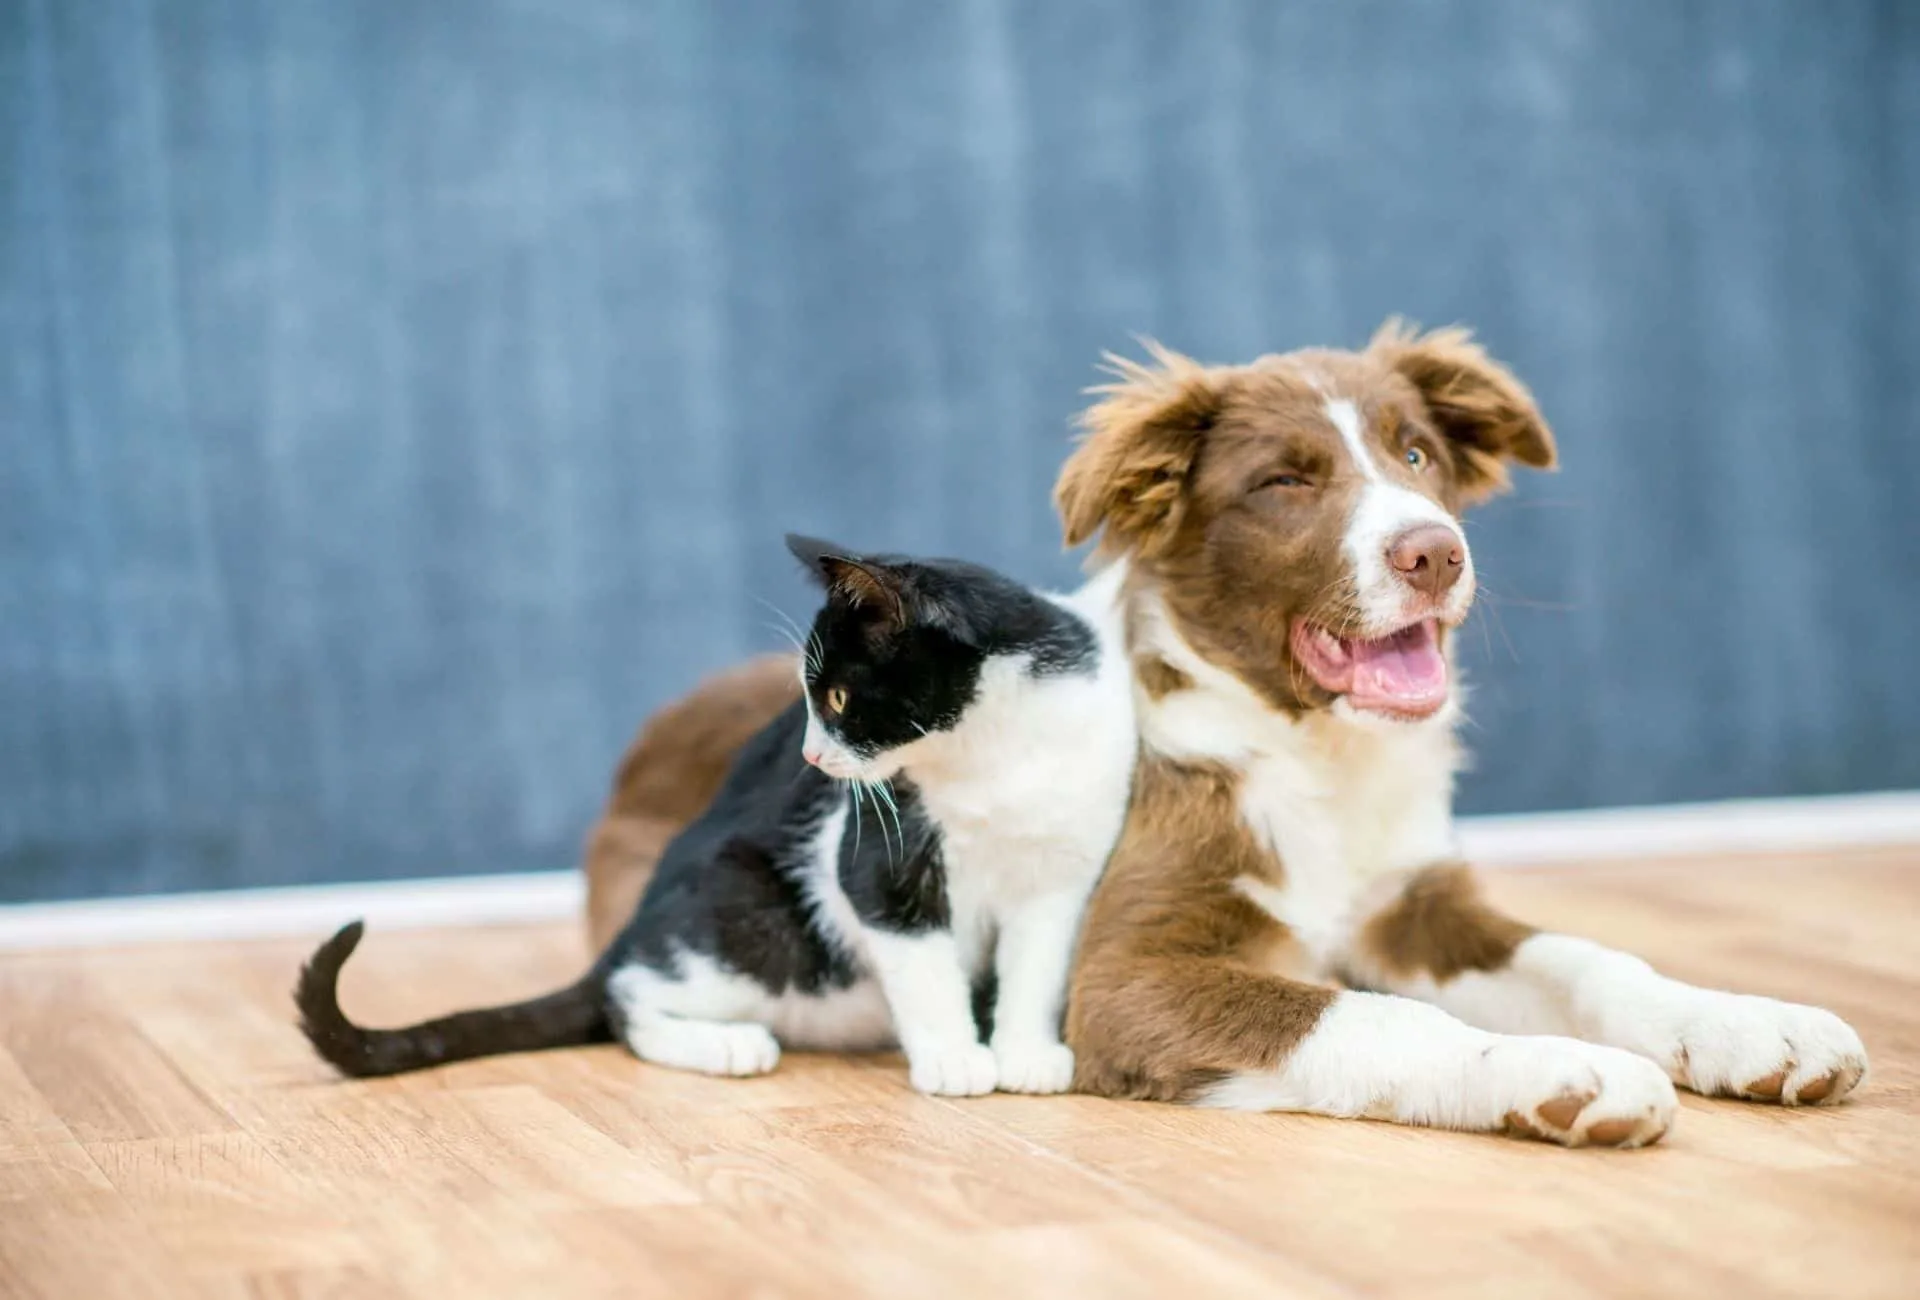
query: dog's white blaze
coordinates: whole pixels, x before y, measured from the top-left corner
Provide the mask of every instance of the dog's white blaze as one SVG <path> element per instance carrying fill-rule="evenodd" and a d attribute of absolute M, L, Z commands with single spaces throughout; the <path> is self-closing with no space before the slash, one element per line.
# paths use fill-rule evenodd
<path fill-rule="evenodd" d="M 1366 448 L 1358 409 L 1352 401 L 1345 399 L 1329 399 L 1323 408 L 1329 420 L 1340 433 L 1357 467 L 1370 483 L 1380 483 L 1382 479 Z"/>
<path fill-rule="evenodd" d="M 1344 547 L 1353 575 L 1361 613 L 1369 625 L 1391 631 L 1403 622 L 1408 594 L 1387 560 L 1387 549 L 1394 539 L 1414 526 L 1431 523 L 1447 527 L 1459 541 L 1464 558 L 1461 579 L 1449 593 L 1447 603 L 1448 617 L 1463 616 L 1473 594 L 1472 559 L 1457 520 L 1436 502 L 1416 492 L 1386 481 L 1369 453 L 1357 406 L 1348 399 L 1329 399 L 1322 407 L 1366 481 L 1345 532 Z"/>

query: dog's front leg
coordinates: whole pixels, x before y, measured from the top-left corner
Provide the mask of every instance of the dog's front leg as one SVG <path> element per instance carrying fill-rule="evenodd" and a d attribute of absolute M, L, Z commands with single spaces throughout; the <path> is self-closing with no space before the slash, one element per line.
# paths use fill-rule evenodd
<path fill-rule="evenodd" d="M 1676 1107 L 1673 1087 L 1654 1064 L 1630 1053 L 1568 1038 L 1491 1034 L 1414 999 L 1322 988 L 1259 972 L 1237 961 L 1185 956 L 1082 966 L 1068 1025 L 1084 1090 L 1122 1096 L 1149 1096 L 1226 1109 L 1287 1111 L 1531 1137 L 1572 1146 L 1638 1146 L 1658 1140 L 1670 1125 Z"/>
<path fill-rule="evenodd" d="M 1789 1104 L 1832 1103 L 1850 1092 L 1866 1073 L 1867 1057 L 1858 1035 L 1840 1018 L 1820 1008 L 1697 987 L 1663 976 L 1637 957 L 1571 936 L 1540 932 L 1504 916 L 1485 902 L 1466 867 L 1447 864 L 1422 870 L 1359 928 L 1345 964 L 1355 983 L 1429 1001 L 1476 1026 L 1505 1033 L 1563 1034 L 1631 1051 L 1655 1060 L 1676 1083 L 1698 1092 Z"/>

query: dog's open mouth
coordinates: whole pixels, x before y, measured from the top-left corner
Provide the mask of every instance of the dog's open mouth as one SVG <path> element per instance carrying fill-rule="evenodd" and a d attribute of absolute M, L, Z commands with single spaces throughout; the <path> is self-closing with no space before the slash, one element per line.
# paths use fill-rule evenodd
<path fill-rule="evenodd" d="M 1448 699 L 1448 667 L 1440 647 L 1438 626 L 1435 620 L 1423 620 L 1386 636 L 1373 639 L 1340 638 L 1321 626 L 1303 620 L 1294 623 L 1290 639 L 1296 660 L 1322 689 L 1345 697 L 1353 708 L 1410 719 L 1426 718 L 1439 710 Z"/>

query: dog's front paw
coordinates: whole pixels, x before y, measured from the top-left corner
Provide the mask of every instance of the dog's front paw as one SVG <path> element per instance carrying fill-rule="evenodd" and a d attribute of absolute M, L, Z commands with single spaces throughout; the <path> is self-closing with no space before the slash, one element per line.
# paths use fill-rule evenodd
<path fill-rule="evenodd" d="M 1839 1017 L 1823 1009 L 1759 997 L 1692 988 L 1672 1006 L 1671 1043 L 1660 1058 L 1674 1081 L 1699 1093 L 1791 1105 L 1834 1103 L 1852 1091 L 1864 1076 L 1869 1062 L 1858 1034 Z"/>
<path fill-rule="evenodd" d="M 997 1069 L 997 1087 L 1002 1091 L 1035 1094 L 1051 1094 L 1064 1092 L 1071 1086 L 1074 1068 L 1073 1051 L 1060 1041 L 995 1041 L 992 1050 Z"/>
<path fill-rule="evenodd" d="M 1482 1065 L 1502 1113 L 1501 1126 L 1509 1133 L 1572 1146 L 1638 1147 L 1657 1141 L 1670 1127 L 1678 1105 L 1672 1084 L 1652 1062 L 1627 1052 L 1562 1038 L 1512 1036 L 1486 1049 Z"/>
<path fill-rule="evenodd" d="M 911 1084 L 918 1091 L 932 1095 L 953 1096 L 977 1096 L 992 1092 L 997 1082 L 996 1060 L 992 1051 L 981 1043 L 955 1043 L 913 1047 L 907 1050 Z"/>

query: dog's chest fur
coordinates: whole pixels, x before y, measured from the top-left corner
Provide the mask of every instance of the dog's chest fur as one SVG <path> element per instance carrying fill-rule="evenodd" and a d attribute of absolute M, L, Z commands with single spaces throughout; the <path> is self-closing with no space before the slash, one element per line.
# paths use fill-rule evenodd
<path fill-rule="evenodd" d="M 1387 722 L 1355 714 L 1342 707 L 1296 719 L 1271 709 L 1240 680 L 1206 660 L 1179 636 L 1149 592 L 1136 605 L 1135 654 L 1152 653 L 1191 683 L 1153 699 L 1144 689 L 1137 699 L 1143 745 L 1170 758 L 1216 762 L 1238 776 L 1240 817 L 1251 839 L 1264 850 L 1265 871 L 1238 877 L 1234 887 L 1288 928 L 1319 974 L 1332 974 L 1358 920 L 1403 873 L 1456 855 L 1451 809 L 1453 782 L 1459 764 L 1454 705 L 1420 723 Z"/>

